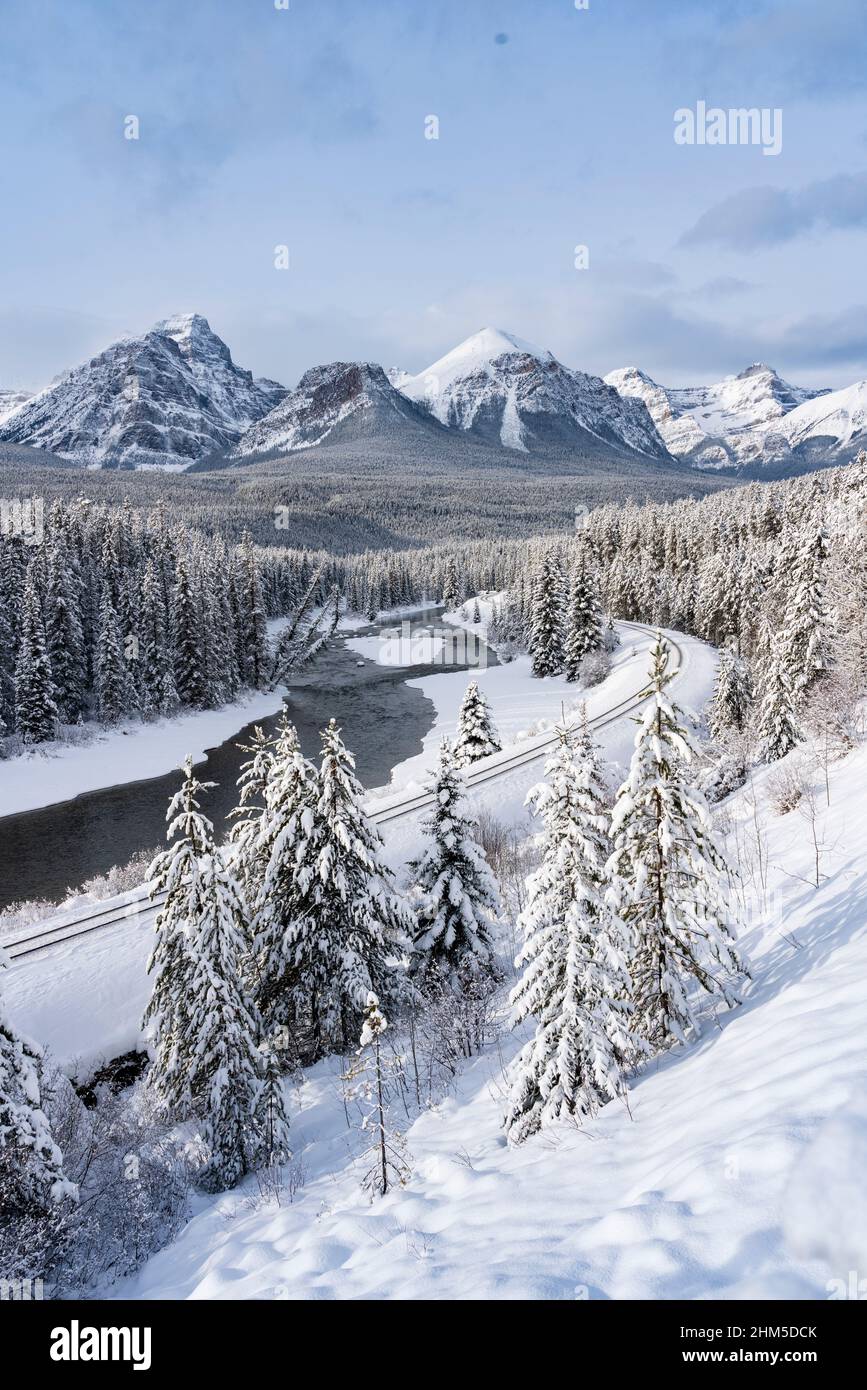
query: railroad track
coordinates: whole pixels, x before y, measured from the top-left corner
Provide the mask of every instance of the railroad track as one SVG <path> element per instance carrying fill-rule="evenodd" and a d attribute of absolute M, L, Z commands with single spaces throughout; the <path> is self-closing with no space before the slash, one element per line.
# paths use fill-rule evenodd
<path fill-rule="evenodd" d="M 162 892 L 151 897 L 145 885 L 139 892 L 119 905 L 115 899 L 100 908 L 96 907 L 85 916 L 69 921 L 43 925 L 40 929 L 28 928 L 26 935 L 0 941 L 11 961 L 23 960 L 52 947 L 137 918 L 139 926 L 148 924 L 166 896 Z M 559 737 L 556 729 L 534 738 L 521 747 L 492 755 L 467 771 L 466 778 L 467 791 L 471 791 L 545 757 L 556 745 Z M 379 827 L 429 808 L 433 803 L 433 794 L 424 790 L 383 805 L 375 801 L 366 808 L 369 819 Z M 637 709 L 644 687 L 643 683 L 641 689 L 588 722 L 590 728 L 596 730 L 603 728 Z M 669 636 L 667 642 L 677 662 L 676 672 L 684 665 L 684 650 Z M 622 623 L 621 625 L 644 636 L 654 637 L 655 630 L 642 624 Z"/>

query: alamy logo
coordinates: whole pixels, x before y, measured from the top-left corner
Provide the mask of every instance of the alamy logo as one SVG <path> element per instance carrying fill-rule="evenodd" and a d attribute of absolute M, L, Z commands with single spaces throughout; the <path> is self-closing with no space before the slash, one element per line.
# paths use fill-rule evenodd
<path fill-rule="evenodd" d="M 24 1278 L 19 1280 L 0 1279 L 0 1301 L 19 1301 L 42 1300 L 44 1296 L 44 1289 L 43 1280 L 39 1278 L 35 1279 Z"/>
<path fill-rule="evenodd" d="M 730 108 L 708 107 L 704 100 L 696 102 L 696 109 L 680 108 L 674 112 L 674 142 L 680 145 L 761 145 L 763 155 L 779 155 L 782 149 L 782 121 L 783 113 L 781 108 Z"/>
<path fill-rule="evenodd" d="M 148 1370 L 151 1364 L 151 1328 L 129 1328 L 80 1326 L 78 1320 L 72 1320 L 70 1327 L 57 1327 L 52 1330 L 50 1356 L 52 1360 L 64 1362 L 85 1361 L 118 1361 L 133 1362 L 133 1370 Z"/>

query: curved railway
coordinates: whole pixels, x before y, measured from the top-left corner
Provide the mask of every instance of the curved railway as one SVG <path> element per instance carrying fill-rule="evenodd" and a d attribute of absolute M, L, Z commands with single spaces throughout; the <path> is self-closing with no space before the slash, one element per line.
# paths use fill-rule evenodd
<path fill-rule="evenodd" d="M 150 919 L 165 897 L 161 892 L 152 896 L 145 885 L 140 892 L 120 904 L 115 900 L 69 921 L 43 924 L 39 930 L 27 928 L 27 934 L 0 941 L 0 945 L 11 961 L 21 960 L 52 947 L 135 918 Z M 492 755 L 468 770 L 465 783 L 469 791 L 502 777 L 545 756 L 558 742 L 556 729 L 529 740 L 519 748 Z M 433 803 L 433 794 L 426 791 L 390 798 L 379 798 L 367 805 L 367 815 L 379 827 L 426 809 Z M 590 729 L 600 729 L 640 708 L 644 688 L 643 684 L 641 689 L 588 721 Z M 667 642 L 677 662 L 675 675 L 684 665 L 684 652 L 675 639 L 666 634 Z M 650 637 L 655 636 L 655 630 L 643 624 L 622 622 L 621 626 Z"/>

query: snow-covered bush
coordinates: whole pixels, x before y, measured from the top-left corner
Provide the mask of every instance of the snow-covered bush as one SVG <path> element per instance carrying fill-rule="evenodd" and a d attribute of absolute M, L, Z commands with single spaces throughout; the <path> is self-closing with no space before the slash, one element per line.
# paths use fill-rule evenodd
<path fill-rule="evenodd" d="M 11 1222 L 0 1219 L 0 1279 L 42 1279 L 48 1296 L 76 1296 L 134 1272 L 156 1251 L 173 1238 L 185 1220 L 192 1172 L 181 1144 L 156 1117 L 145 1088 L 140 1086 L 114 1095 L 109 1087 L 100 1087 L 94 1107 L 85 1106 L 65 1076 L 56 1070 L 46 1074 L 43 1086 L 44 1107 L 69 1180 L 78 1186 L 79 1201 L 61 1202 L 47 1211 L 31 1210 Z"/>
<path fill-rule="evenodd" d="M 715 804 L 743 786 L 747 778 L 748 766 L 740 750 L 735 747 L 725 747 L 717 751 L 701 769 L 696 776 L 696 784 L 698 789 L 709 803 Z"/>
<path fill-rule="evenodd" d="M 598 685 L 607 677 L 610 672 L 612 663 L 610 651 L 603 648 L 588 653 L 581 661 L 578 670 L 578 678 L 581 685 L 588 688 Z"/>

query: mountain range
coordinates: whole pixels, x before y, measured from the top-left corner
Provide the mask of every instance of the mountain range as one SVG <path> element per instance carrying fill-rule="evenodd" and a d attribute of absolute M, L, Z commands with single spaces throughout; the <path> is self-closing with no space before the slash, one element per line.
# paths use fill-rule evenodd
<path fill-rule="evenodd" d="M 64 460 L 93 467 L 176 469 L 243 466 L 312 449 L 376 446 L 440 459 L 514 460 L 526 467 L 564 466 L 571 457 L 584 467 L 714 471 L 751 477 L 779 476 L 847 461 L 867 444 L 867 381 L 836 391 L 793 386 L 763 363 L 711 385 L 666 388 L 635 366 L 611 372 L 603 379 L 565 366 L 550 353 L 500 330 L 486 327 L 417 374 L 368 362 L 334 362 L 310 368 L 292 390 L 236 366 L 229 349 L 200 314 L 184 314 L 163 321 L 140 337 L 123 339 L 34 395 L 0 390 L 0 443 L 45 451 Z"/>

